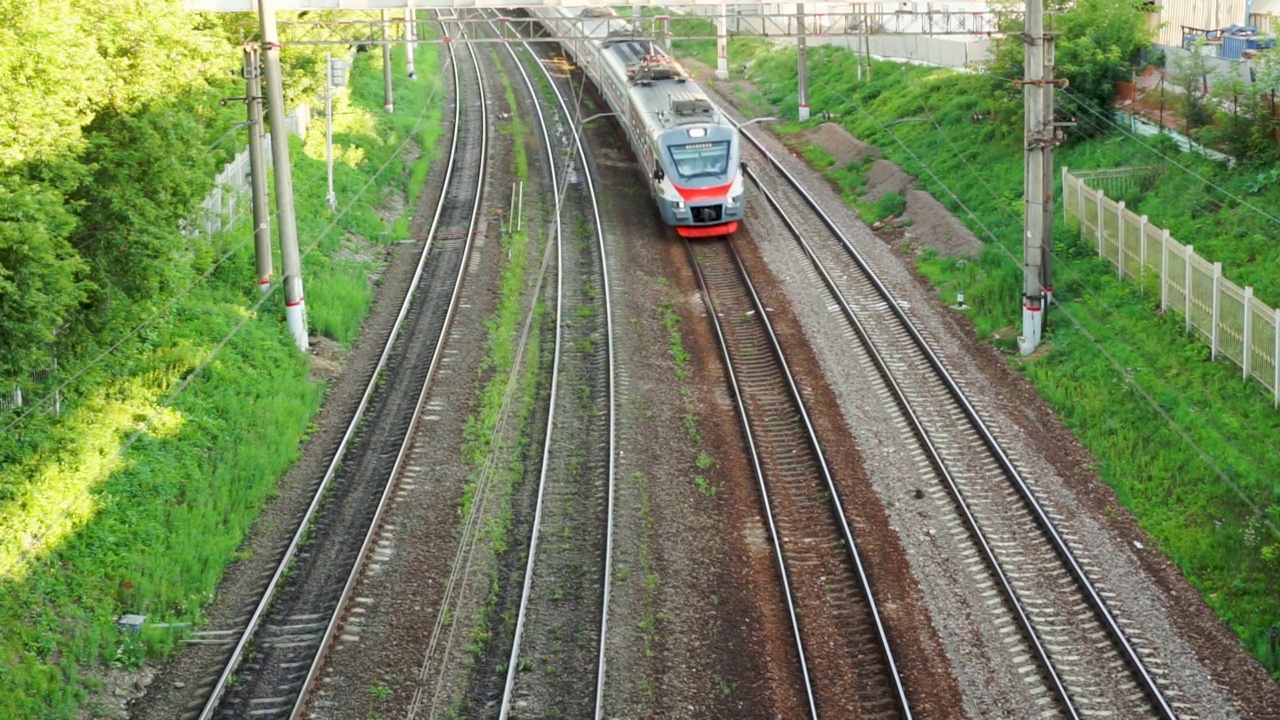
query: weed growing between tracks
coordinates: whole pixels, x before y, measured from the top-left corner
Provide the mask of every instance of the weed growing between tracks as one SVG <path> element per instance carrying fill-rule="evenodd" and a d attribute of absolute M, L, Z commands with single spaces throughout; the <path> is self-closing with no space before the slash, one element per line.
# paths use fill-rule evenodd
<path fill-rule="evenodd" d="M 510 120 L 502 126 L 501 132 L 511 136 L 515 146 L 515 175 L 518 180 L 525 181 L 528 177 L 528 161 L 526 147 L 526 137 L 529 131 L 522 119 L 514 90 L 506 73 L 500 70 L 499 74 L 504 90 L 504 97 L 506 101 Z M 490 50 L 492 66 L 501 69 L 502 65 L 496 48 Z"/>
<path fill-rule="evenodd" d="M 467 662 L 472 668 L 486 651 L 493 655 L 509 645 L 504 640 L 514 632 L 515 614 L 508 612 L 498 619 L 494 633 L 494 616 L 503 600 L 502 573 L 504 558 L 509 555 L 508 538 L 513 526 L 513 495 L 524 479 L 526 455 L 534 444 L 531 434 L 537 402 L 542 356 L 541 327 L 545 312 L 540 303 L 534 308 L 533 321 L 523 352 L 518 346 L 526 314 L 523 301 L 526 296 L 530 242 L 526 235 L 517 232 L 502 243 L 509 259 L 502 275 L 499 306 L 487 324 L 489 357 L 479 371 L 490 376 L 478 398 L 476 412 L 468 419 L 465 431 L 464 456 L 475 468 L 462 496 L 460 512 L 464 518 L 479 510 L 474 503 L 481 481 L 490 485 L 482 490 L 486 496 L 481 533 L 489 554 L 481 581 L 486 588 L 483 602 L 471 620 Z M 467 689 L 460 689 L 451 702 L 451 713 L 462 718 Z M 517 359 L 522 359 L 523 365 L 516 367 Z"/>
<path fill-rule="evenodd" d="M 526 455 L 533 443 L 532 430 L 540 383 L 542 355 L 541 331 L 545 308 L 535 299 L 531 325 L 524 336 L 530 275 L 537 272 L 537 266 L 530 268 L 530 258 L 539 246 L 524 231 L 503 236 L 502 247 L 506 260 L 500 279 L 498 307 L 486 323 L 488 355 L 476 372 L 488 376 L 464 430 L 463 458 L 475 467 L 460 499 L 460 514 L 464 519 L 477 512 L 483 512 L 480 541 L 486 543 L 488 556 L 481 580 L 485 588 L 483 601 L 470 620 L 467 664 L 473 668 L 486 653 L 494 658 L 514 632 L 515 616 L 509 612 L 494 620 L 504 599 L 502 570 L 511 551 L 507 544 L 513 525 L 513 496 L 524 478 Z M 529 171 L 525 141 L 527 130 L 519 116 L 516 98 L 496 51 L 492 51 L 492 67 L 498 68 L 511 118 L 500 130 L 513 138 L 516 179 L 526 180 Z M 450 716 L 466 717 L 467 688 L 463 687 L 450 699 Z M 476 497 L 484 492 L 484 508 L 477 508 Z M 521 349 L 522 336 L 527 338 L 527 345 Z"/>
<path fill-rule="evenodd" d="M 691 357 L 683 345 L 679 324 L 681 320 L 680 316 L 675 312 L 673 303 L 669 300 L 662 303 L 659 310 L 663 324 L 668 333 L 668 351 L 674 362 L 676 378 L 682 383 L 691 377 L 691 370 L 689 364 Z M 714 463 L 714 459 L 702 446 L 702 438 L 698 428 L 698 418 L 691 391 L 685 387 L 680 387 L 680 394 L 684 401 L 683 420 L 691 446 L 695 449 L 694 464 L 699 471 L 707 471 Z M 693 482 L 699 491 L 708 498 L 714 498 L 718 488 L 702 474 L 695 474 Z"/>
<path fill-rule="evenodd" d="M 691 355 L 684 347 L 680 330 L 681 319 L 672 300 L 664 300 L 658 308 L 660 319 L 667 332 L 667 348 L 672 360 L 675 377 L 681 386 L 679 390 L 683 403 L 683 420 L 691 448 L 695 451 L 692 462 L 700 470 L 707 470 L 715 462 L 702 446 L 692 392 L 686 385 L 693 373 L 690 365 Z M 653 547 L 649 542 L 639 544 L 639 560 L 638 577 L 642 584 L 639 599 L 639 616 L 635 624 L 640 635 L 642 652 L 646 661 L 657 656 L 661 639 L 660 625 L 664 619 L 658 595 L 661 579 L 655 561 Z M 638 512 L 643 536 L 651 538 L 656 531 L 652 492 L 647 476 L 638 470 L 630 475 L 638 496 Z M 656 691 L 652 678 L 649 673 L 637 673 L 634 680 L 637 693 L 644 703 L 652 707 L 657 700 Z M 702 475 L 694 473 L 693 484 L 707 499 L 714 499 L 716 487 Z M 632 568 L 620 564 L 615 571 L 618 585 L 625 585 L 633 580 Z"/>

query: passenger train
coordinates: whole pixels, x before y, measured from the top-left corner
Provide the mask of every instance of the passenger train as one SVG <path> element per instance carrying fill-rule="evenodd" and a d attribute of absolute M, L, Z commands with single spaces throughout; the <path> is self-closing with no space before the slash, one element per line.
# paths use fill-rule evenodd
<path fill-rule="evenodd" d="M 647 174 L 650 192 L 666 224 L 674 226 L 682 237 L 692 238 L 710 237 L 734 233 L 743 217 L 743 180 L 740 165 L 740 147 L 736 130 L 680 65 L 651 41 L 640 38 L 629 24 L 608 7 L 538 7 L 526 8 L 554 35 L 565 38 L 560 44 L 598 88 L 626 134 L 635 155 Z"/>

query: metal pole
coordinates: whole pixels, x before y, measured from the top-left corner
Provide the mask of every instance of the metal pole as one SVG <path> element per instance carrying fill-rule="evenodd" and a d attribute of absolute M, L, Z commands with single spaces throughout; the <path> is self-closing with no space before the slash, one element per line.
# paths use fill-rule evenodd
<path fill-rule="evenodd" d="M 383 70 L 384 82 L 384 107 L 387 113 L 394 112 L 394 106 L 392 88 L 392 74 L 389 20 L 389 10 L 381 10 Z"/>
<path fill-rule="evenodd" d="M 414 58 L 416 35 L 416 9 L 410 6 L 405 8 L 405 38 L 407 75 L 410 80 L 416 79 L 415 61 Z"/>
<path fill-rule="evenodd" d="M 325 98 L 326 147 L 327 183 L 327 200 L 331 210 L 336 212 L 337 208 L 336 194 L 334 188 L 333 165 L 333 125 L 332 121 L 333 109 L 332 101 L 333 75 L 333 59 L 331 54 L 326 54 L 326 75 Z"/>
<path fill-rule="evenodd" d="M 279 231 L 282 257 L 287 325 L 299 349 L 305 351 L 309 345 L 307 333 L 300 254 L 297 235 L 288 139 L 285 118 L 279 39 L 271 0 L 258 0 L 262 40 L 265 51 L 265 72 L 274 169 Z"/>
<path fill-rule="evenodd" d="M 810 117 L 808 83 L 807 60 L 806 33 L 804 7 L 804 3 L 797 3 L 796 7 L 797 19 L 799 23 L 797 38 L 798 66 L 799 116 L 799 121 L 807 121 Z"/>
<path fill-rule="evenodd" d="M 864 26 L 864 30 L 863 41 L 865 45 L 866 80 L 870 83 L 872 74 L 871 61 L 870 36 L 872 29 L 871 18 L 865 14 L 863 18 Z"/>
<path fill-rule="evenodd" d="M 271 245 L 270 213 L 263 129 L 261 74 L 262 70 L 259 47 L 246 43 L 244 72 L 246 80 L 246 103 L 248 110 L 248 144 L 250 165 L 251 199 L 254 224 L 255 254 L 257 281 L 261 292 L 268 292 L 273 274 L 273 263 Z"/>
<path fill-rule="evenodd" d="M 727 57 L 727 11 L 725 3 L 718 4 L 719 16 L 714 20 L 717 33 L 717 62 L 716 77 L 721 80 L 727 80 L 729 76 Z"/>
<path fill-rule="evenodd" d="M 1041 274 L 1040 282 L 1044 295 L 1041 317 L 1042 327 L 1047 320 L 1047 312 L 1052 299 L 1053 288 L 1052 269 L 1054 184 L 1053 167 L 1053 150 L 1057 143 L 1055 125 L 1053 69 L 1055 64 L 1055 48 L 1053 31 L 1044 34 L 1044 63 L 1043 77 L 1046 82 L 1041 86 L 1044 117 L 1043 129 L 1046 145 L 1043 150 L 1041 185 L 1043 203 L 1042 208 Z"/>
<path fill-rule="evenodd" d="M 1025 110 L 1024 197 L 1024 284 L 1022 300 L 1023 313 L 1022 334 L 1018 339 L 1020 352 L 1024 356 L 1032 353 L 1040 343 L 1043 327 L 1044 290 L 1042 284 L 1042 267 L 1044 250 L 1045 196 L 1044 186 L 1046 155 L 1052 140 L 1045 132 L 1049 128 L 1044 99 L 1045 41 L 1042 0 L 1032 0 L 1026 4 L 1026 24 L 1024 60 L 1025 74 L 1022 86 Z"/>
<path fill-rule="evenodd" d="M 864 22 L 863 16 L 860 13 L 857 17 L 857 30 L 854 39 L 854 52 L 856 67 L 856 78 L 860 83 L 863 79 L 862 69 L 863 65 L 861 54 L 862 55 L 863 44 L 861 36 L 861 32 L 863 32 Z"/>

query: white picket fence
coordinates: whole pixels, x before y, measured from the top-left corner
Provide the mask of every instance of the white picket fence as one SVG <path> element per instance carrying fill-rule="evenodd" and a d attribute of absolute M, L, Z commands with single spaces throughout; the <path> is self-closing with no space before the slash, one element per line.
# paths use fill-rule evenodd
<path fill-rule="evenodd" d="M 201 234 L 209 236 L 230 228 L 238 221 L 246 202 L 251 186 L 249 153 L 246 146 L 215 178 L 214 187 L 200 204 L 196 217 L 181 229 L 186 235 L 193 238 Z M 286 126 L 291 134 L 305 135 L 310 118 L 309 106 L 299 105 L 286 119 Z M 264 138 L 265 162 L 270 170 L 273 157 L 269 133 Z"/>
<path fill-rule="evenodd" d="M 1172 238 L 1168 230 L 1151 225 L 1147 218 L 1126 209 L 1123 201 L 1115 201 L 1086 184 L 1089 173 L 1072 174 L 1064 166 L 1062 174 L 1065 220 L 1078 219 L 1082 236 L 1096 240 L 1098 254 L 1112 263 L 1120 279 L 1158 287 L 1161 310 L 1179 313 L 1185 320 L 1186 333 L 1194 333 L 1210 345 L 1214 361 L 1223 355 L 1241 367 L 1244 379 L 1252 378 L 1271 391 L 1274 405 L 1280 408 L 1280 311 L 1254 298 L 1253 287 L 1240 287 L 1224 277 L 1222 264 L 1198 256 L 1191 245 L 1183 245 Z"/>

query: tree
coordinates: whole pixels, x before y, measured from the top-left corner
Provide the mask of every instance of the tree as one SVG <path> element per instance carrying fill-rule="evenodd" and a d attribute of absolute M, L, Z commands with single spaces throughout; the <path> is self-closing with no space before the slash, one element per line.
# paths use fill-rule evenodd
<path fill-rule="evenodd" d="M 214 168 L 192 109 L 180 103 L 160 103 L 131 114 L 103 113 L 85 130 L 88 146 L 82 160 L 91 173 L 91 179 L 70 197 L 81 209 L 82 223 L 74 240 L 102 291 L 117 291 L 134 303 L 167 293 L 188 272 L 191 254 L 187 238 L 178 231 L 181 221 L 189 217 L 212 184 Z"/>
<path fill-rule="evenodd" d="M 1261 151 L 1265 152 L 1265 147 L 1258 147 L 1253 129 L 1260 120 L 1261 105 L 1258 87 L 1235 72 L 1216 73 L 1208 96 L 1219 110 L 1217 114 L 1217 127 L 1206 127 L 1208 139 L 1222 146 L 1229 155 L 1241 160 L 1246 160 L 1256 156 Z"/>
<path fill-rule="evenodd" d="M 93 70 L 92 44 L 76 25 L 64 20 L 73 14 L 68 0 L 0 0 L 0 124 L 0 171 L 20 164 L 46 160 L 79 148 L 80 127 L 92 117 L 94 99 L 101 85 Z"/>
<path fill-rule="evenodd" d="M 53 190 L 36 186 L 13 186 L 14 180 L 0 181 L 0 329 L 0 377 L 12 377 L 46 366 L 55 332 L 65 323 L 68 314 L 83 300 L 90 286 L 85 280 L 87 268 L 67 239 L 78 221 L 67 209 L 60 194 Z"/>
<path fill-rule="evenodd" d="M 1186 135 L 1191 136 L 1193 131 L 1211 122 L 1214 115 L 1208 105 L 1208 80 L 1210 73 L 1207 57 L 1203 51 L 1205 43 L 1202 38 L 1193 47 L 1190 53 L 1180 53 L 1172 57 L 1172 76 L 1173 84 L 1181 93 L 1180 115 L 1185 122 Z"/>
<path fill-rule="evenodd" d="M 1280 155 L 1280 120 L 1277 109 L 1277 96 L 1280 92 L 1280 56 L 1273 52 L 1263 53 L 1252 61 L 1252 66 L 1255 84 L 1259 92 L 1259 119 L 1253 130 L 1260 141 L 1269 148 L 1270 158 Z"/>
<path fill-rule="evenodd" d="M 1115 97 L 1114 82 L 1130 79 L 1133 64 L 1152 41 L 1153 32 L 1147 25 L 1148 12 L 1144 5 L 1128 0 L 1080 0 L 1072 4 L 1046 7 L 1046 31 L 1056 32 L 1054 76 L 1069 80 L 1069 89 L 1057 95 L 1058 115 L 1065 117 L 1079 117 L 1089 121 L 1084 127 L 1101 128 L 1098 118 L 1111 116 Z M 1025 26 L 1019 22 L 1006 29 L 1007 37 L 998 44 L 988 70 L 997 82 L 997 90 L 1011 100 L 1010 95 L 1022 95 L 1011 84 L 1012 80 L 1024 77 L 1024 44 L 1019 36 Z M 1022 122 L 1020 113 L 1016 122 Z"/>

